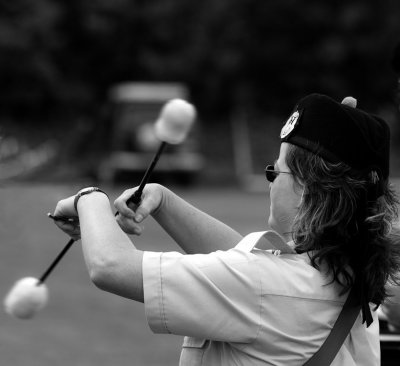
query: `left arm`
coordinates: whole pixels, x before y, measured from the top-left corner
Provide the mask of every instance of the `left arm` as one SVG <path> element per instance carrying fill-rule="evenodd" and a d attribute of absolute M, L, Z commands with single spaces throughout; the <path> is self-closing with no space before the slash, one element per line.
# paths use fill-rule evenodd
<path fill-rule="evenodd" d="M 143 252 L 136 249 L 127 235 L 119 227 L 111 210 L 109 201 L 106 195 L 100 192 L 94 192 L 83 196 L 79 199 L 76 212 L 73 204 L 74 196 L 61 201 L 57 205 L 54 214 L 61 216 L 79 216 L 81 241 L 85 262 L 92 282 L 101 289 L 137 301 L 143 302 L 143 287 L 142 264 Z M 69 233 L 75 228 L 68 224 L 57 223 L 60 228 Z"/>
<path fill-rule="evenodd" d="M 138 223 L 142 222 L 145 218 L 151 215 L 185 252 L 189 254 L 204 253 L 204 254 L 219 250 L 228 250 L 234 247 L 243 238 L 241 234 L 229 226 L 217 219 L 193 206 L 165 187 L 158 184 L 147 184 L 142 194 L 141 201 L 139 205 L 133 210 L 127 205 L 127 201 L 137 188 L 126 190 L 115 202 L 115 206 L 120 213 L 117 218 L 118 223 L 125 232 L 135 234 L 140 234 L 140 227 Z"/>

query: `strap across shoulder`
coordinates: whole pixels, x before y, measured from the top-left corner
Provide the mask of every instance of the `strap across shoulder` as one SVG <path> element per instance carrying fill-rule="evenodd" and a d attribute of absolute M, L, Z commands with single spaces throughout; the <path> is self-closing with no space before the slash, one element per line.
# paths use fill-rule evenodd
<path fill-rule="evenodd" d="M 234 247 L 240 249 L 244 251 L 251 252 L 255 248 L 266 250 L 279 250 L 282 254 L 286 253 L 290 253 L 294 254 L 296 253 L 292 247 L 286 243 L 285 239 L 275 231 L 269 230 L 268 231 L 254 232 L 247 235 Z"/>

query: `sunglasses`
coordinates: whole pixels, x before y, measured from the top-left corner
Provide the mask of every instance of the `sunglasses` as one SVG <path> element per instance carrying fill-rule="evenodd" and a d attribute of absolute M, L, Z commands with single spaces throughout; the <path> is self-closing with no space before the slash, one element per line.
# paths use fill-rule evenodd
<path fill-rule="evenodd" d="M 275 170 L 274 165 L 267 165 L 266 169 L 265 167 L 265 172 L 266 178 L 268 181 L 272 183 L 276 178 L 278 174 L 284 173 L 285 174 L 291 174 L 293 173 Z"/>

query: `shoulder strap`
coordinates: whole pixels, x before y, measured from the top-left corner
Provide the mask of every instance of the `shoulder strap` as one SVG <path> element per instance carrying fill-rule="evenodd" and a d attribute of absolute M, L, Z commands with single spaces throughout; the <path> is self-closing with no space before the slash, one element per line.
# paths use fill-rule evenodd
<path fill-rule="evenodd" d="M 249 252 L 253 250 L 254 247 L 264 250 L 279 250 L 283 253 L 296 253 L 293 248 L 288 245 L 282 236 L 280 236 L 276 231 L 268 230 L 270 231 L 254 232 L 249 234 L 242 239 L 236 246 L 236 248 Z"/>
<path fill-rule="evenodd" d="M 327 366 L 331 364 L 351 329 L 360 312 L 361 308 L 357 300 L 354 286 L 353 286 L 342 309 L 336 322 L 329 335 L 318 351 L 303 365 L 306 366 Z"/>
<path fill-rule="evenodd" d="M 355 287 L 353 286 L 339 315 L 329 335 L 318 351 L 303 365 L 306 366 L 327 366 L 331 364 L 349 333 L 360 312 L 361 308 L 357 300 Z M 278 249 L 285 253 L 296 253 L 284 240 L 279 234 L 273 231 L 266 231 L 262 232 L 255 232 L 248 235 L 235 247 L 250 252 L 255 247 L 266 250 L 271 249 Z"/>

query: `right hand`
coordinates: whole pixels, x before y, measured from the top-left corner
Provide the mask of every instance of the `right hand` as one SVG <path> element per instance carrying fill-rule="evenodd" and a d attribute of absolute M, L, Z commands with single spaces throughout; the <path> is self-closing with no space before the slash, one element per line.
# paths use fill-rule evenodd
<path fill-rule="evenodd" d="M 75 196 L 70 196 L 70 197 L 60 200 L 57 204 L 53 214 L 51 218 L 52 218 L 57 227 L 63 231 L 73 239 L 78 241 L 80 238 L 80 229 L 78 215 L 76 211 L 74 206 L 74 202 Z"/>
<path fill-rule="evenodd" d="M 163 199 L 163 188 L 160 184 L 152 184 L 147 184 L 144 189 L 142 194 L 141 201 L 138 205 L 131 204 L 127 205 L 126 203 L 138 187 L 125 190 L 115 201 L 114 204 L 119 213 L 116 217 L 117 222 L 123 231 L 128 234 L 140 235 L 144 229 L 140 224 L 150 215 L 160 209 Z"/>

